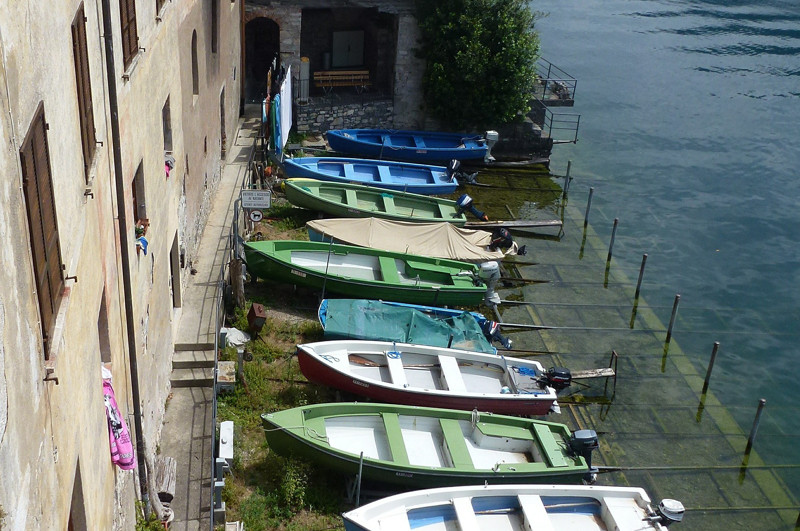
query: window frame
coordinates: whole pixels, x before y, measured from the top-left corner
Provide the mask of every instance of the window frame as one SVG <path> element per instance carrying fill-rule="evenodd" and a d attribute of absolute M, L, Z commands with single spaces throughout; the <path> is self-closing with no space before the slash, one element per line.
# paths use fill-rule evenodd
<path fill-rule="evenodd" d="M 47 134 L 48 126 L 45 116 L 44 102 L 40 102 L 19 151 L 28 226 L 35 287 L 40 313 L 40 319 L 45 361 L 50 359 L 51 341 L 60 305 L 64 297 L 65 282 L 63 269 L 50 158 Z"/>
<path fill-rule="evenodd" d="M 86 184 L 90 179 L 90 171 L 97 146 L 94 120 L 90 69 L 89 65 L 86 29 L 86 20 L 83 1 L 81 2 L 71 27 L 76 84 L 80 131 Z"/>
<path fill-rule="evenodd" d="M 123 64 L 126 71 L 139 51 L 136 19 L 135 0 L 119 0 L 120 12 L 120 29 L 122 44 Z"/>

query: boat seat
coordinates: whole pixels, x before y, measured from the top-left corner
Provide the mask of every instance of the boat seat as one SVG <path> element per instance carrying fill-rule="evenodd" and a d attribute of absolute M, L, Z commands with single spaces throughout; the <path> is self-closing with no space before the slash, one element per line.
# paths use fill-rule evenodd
<path fill-rule="evenodd" d="M 425 142 L 423 138 L 419 136 L 415 135 L 413 137 L 415 144 L 417 148 L 425 148 L 427 147 Z"/>
<path fill-rule="evenodd" d="M 381 414 L 383 419 L 384 425 L 392 456 L 393 461 L 398 464 L 405 465 L 409 465 L 409 460 L 401 430 L 397 413 L 383 412 Z"/>
<path fill-rule="evenodd" d="M 390 170 L 387 166 L 381 165 L 377 166 L 378 176 L 378 181 L 385 183 L 390 183 L 393 181 Z"/>
<path fill-rule="evenodd" d="M 451 419 L 439 418 L 440 424 L 446 445 L 453 465 L 458 468 L 474 468 L 473 462 L 467 446 L 461 426 L 457 420 Z"/>
<path fill-rule="evenodd" d="M 355 172 L 352 164 L 348 163 L 344 163 L 343 166 L 344 173 L 344 177 L 349 180 L 355 181 L 356 180 Z"/>
<path fill-rule="evenodd" d="M 349 206 L 358 207 L 358 199 L 357 194 L 355 190 L 347 189 L 345 192 L 345 196 L 346 204 Z"/>
<path fill-rule="evenodd" d="M 396 214 L 397 210 L 396 209 L 396 205 L 394 199 L 392 195 L 386 193 L 382 193 L 381 195 L 383 202 L 384 211 L 388 214 Z"/>
<path fill-rule="evenodd" d="M 401 358 L 392 358 L 387 355 L 387 363 L 392 383 L 401 387 L 406 387 L 408 384 L 405 373 L 403 364 Z"/>
<path fill-rule="evenodd" d="M 536 495 L 518 495 L 518 499 L 521 507 L 524 518 L 526 530 L 547 531 L 555 531 L 540 496 Z"/>
<path fill-rule="evenodd" d="M 471 502 L 471 499 L 467 497 L 456 497 L 451 501 L 457 517 L 459 531 L 480 531 L 480 527 Z"/>
<path fill-rule="evenodd" d="M 400 284 L 400 277 L 397 270 L 396 264 L 394 259 L 388 256 L 379 256 L 379 263 L 383 280 L 388 283 L 393 284 Z"/>
<path fill-rule="evenodd" d="M 562 467 L 569 466 L 563 455 L 563 447 L 558 443 L 550 430 L 546 425 L 534 424 L 533 426 L 537 439 L 543 450 L 542 454 L 546 456 L 551 466 L 556 467 Z"/>
<path fill-rule="evenodd" d="M 447 356 L 439 355 L 438 358 L 441 369 L 441 371 L 443 382 L 447 389 L 455 393 L 464 393 L 467 391 L 459 368 L 457 359 L 451 356 Z"/>

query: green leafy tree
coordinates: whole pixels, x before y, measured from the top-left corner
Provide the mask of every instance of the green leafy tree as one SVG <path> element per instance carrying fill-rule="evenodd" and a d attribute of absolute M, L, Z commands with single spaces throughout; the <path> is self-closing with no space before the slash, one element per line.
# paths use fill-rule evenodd
<path fill-rule="evenodd" d="M 520 114 L 529 111 L 529 101 L 534 82 L 535 64 L 539 50 L 539 39 L 534 30 L 535 15 L 529 8 L 526 0 L 417 0 L 417 12 L 424 43 L 418 53 L 427 62 L 423 80 L 425 102 L 429 112 L 448 126 L 459 128 L 483 128 L 513 121 Z"/>

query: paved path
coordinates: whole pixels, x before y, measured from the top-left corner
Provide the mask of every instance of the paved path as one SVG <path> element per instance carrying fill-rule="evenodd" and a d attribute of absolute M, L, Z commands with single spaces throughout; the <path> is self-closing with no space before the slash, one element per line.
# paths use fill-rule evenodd
<path fill-rule="evenodd" d="M 171 505 L 175 514 L 170 529 L 178 531 L 207 530 L 210 526 L 211 437 L 215 435 L 212 423 L 212 409 L 213 391 L 210 383 L 213 379 L 214 344 L 217 325 L 217 306 L 220 272 L 229 255 L 226 251 L 233 214 L 233 204 L 238 194 L 260 118 L 247 116 L 242 120 L 234 143 L 228 153 L 218 189 L 213 199 L 212 209 L 201 236 L 197 257 L 192 264 L 196 271 L 195 275 L 190 275 L 182 296 L 182 311 L 173 360 L 172 391 L 165 416 L 160 447 L 161 455 L 175 458 L 177 462 L 176 495 Z"/>

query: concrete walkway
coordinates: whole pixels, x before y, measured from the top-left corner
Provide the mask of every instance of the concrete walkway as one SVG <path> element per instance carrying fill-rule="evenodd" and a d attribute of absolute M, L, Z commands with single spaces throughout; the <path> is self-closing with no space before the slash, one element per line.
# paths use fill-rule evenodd
<path fill-rule="evenodd" d="M 223 169 L 221 181 L 212 202 L 212 208 L 202 234 L 196 259 L 191 263 L 197 273 L 190 275 L 182 297 L 182 310 L 173 358 L 172 391 L 165 415 L 160 448 L 161 455 L 175 458 L 177 462 L 176 494 L 171 506 L 176 515 L 170 529 L 180 531 L 206 530 L 210 527 L 211 438 L 215 435 L 212 420 L 214 344 L 217 327 L 217 305 L 220 273 L 229 256 L 226 252 L 233 214 L 233 204 L 238 195 L 260 119 L 252 114 L 241 120 L 236 139 L 228 153 Z"/>

